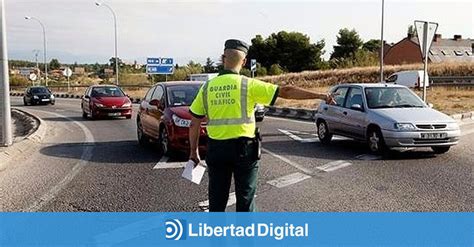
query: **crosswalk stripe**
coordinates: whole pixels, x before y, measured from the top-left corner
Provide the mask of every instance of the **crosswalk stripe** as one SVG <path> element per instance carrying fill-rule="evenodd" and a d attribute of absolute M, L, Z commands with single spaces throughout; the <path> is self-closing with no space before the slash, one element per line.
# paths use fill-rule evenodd
<path fill-rule="evenodd" d="M 343 160 L 340 160 L 336 161 L 330 162 L 324 165 L 317 167 L 317 169 L 325 172 L 329 172 L 334 171 L 338 169 L 339 169 L 352 165 L 352 163 Z"/>
<path fill-rule="evenodd" d="M 309 178 L 312 178 L 309 175 L 298 172 L 283 176 L 276 179 L 266 182 L 278 188 L 281 188 L 297 183 Z"/>

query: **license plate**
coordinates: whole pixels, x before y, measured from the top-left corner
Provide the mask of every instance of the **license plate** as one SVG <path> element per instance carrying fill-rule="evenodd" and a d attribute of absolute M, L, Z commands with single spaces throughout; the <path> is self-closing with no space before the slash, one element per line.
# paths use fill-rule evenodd
<path fill-rule="evenodd" d="M 421 133 L 421 139 L 443 139 L 447 137 L 447 133 Z"/>
<path fill-rule="evenodd" d="M 119 116 L 122 114 L 120 113 L 108 113 L 108 116 Z"/>
<path fill-rule="evenodd" d="M 51 100 L 50 99 L 41 99 L 42 102 L 46 102 Z"/>

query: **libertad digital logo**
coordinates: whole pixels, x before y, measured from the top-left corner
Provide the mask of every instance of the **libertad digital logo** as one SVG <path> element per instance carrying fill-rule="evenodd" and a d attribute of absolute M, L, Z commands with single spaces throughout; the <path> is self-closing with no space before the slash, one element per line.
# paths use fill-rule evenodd
<path fill-rule="evenodd" d="M 286 238 L 309 238 L 309 224 L 305 223 L 300 225 L 296 225 L 291 223 L 282 223 L 278 224 L 270 223 L 252 223 L 241 225 L 230 224 L 228 225 L 210 225 L 206 223 L 191 223 L 187 224 L 185 220 L 171 219 L 165 221 L 165 237 L 169 240 L 181 240 L 195 238 L 225 238 L 229 237 L 236 238 L 247 238 L 251 237 L 266 238 L 273 238 L 276 240 L 282 240 Z"/>
<path fill-rule="evenodd" d="M 168 240 L 181 240 L 185 239 L 185 235 L 186 237 L 184 226 L 186 225 L 186 221 L 177 219 L 171 219 L 165 221 L 165 238 Z"/>

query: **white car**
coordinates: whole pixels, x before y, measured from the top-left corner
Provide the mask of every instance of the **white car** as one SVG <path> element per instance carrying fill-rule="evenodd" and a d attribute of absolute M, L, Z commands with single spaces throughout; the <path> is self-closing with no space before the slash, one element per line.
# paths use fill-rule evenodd
<path fill-rule="evenodd" d="M 402 85 L 411 88 L 423 88 L 423 78 L 424 74 L 425 74 L 423 70 L 412 70 L 410 71 L 401 71 L 393 74 L 389 76 L 386 80 L 387 83 L 391 83 L 399 85 Z M 429 87 L 429 77 L 427 73 L 425 80 L 426 80 L 426 86 Z"/>
<path fill-rule="evenodd" d="M 429 147 L 436 153 L 445 153 L 454 145 L 458 143 L 460 136 L 460 128 L 454 119 L 426 105 L 418 96 L 405 86 L 389 84 L 342 84 L 335 87 L 330 91 L 335 95 L 336 104 L 321 103 L 315 116 L 318 135 L 321 143 L 328 144 L 333 135 L 340 135 L 367 142 L 371 151 L 375 153 L 382 153 L 390 148 L 411 147 Z"/>

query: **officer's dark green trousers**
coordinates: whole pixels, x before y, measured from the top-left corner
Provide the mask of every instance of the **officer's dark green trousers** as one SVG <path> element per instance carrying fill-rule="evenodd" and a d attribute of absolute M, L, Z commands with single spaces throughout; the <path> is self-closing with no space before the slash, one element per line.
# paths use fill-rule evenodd
<path fill-rule="evenodd" d="M 228 199 L 232 176 L 234 177 L 236 200 L 236 212 L 252 212 L 256 210 L 255 199 L 254 200 L 257 185 L 258 169 L 259 163 L 255 153 L 258 150 L 256 146 L 257 144 L 250 139 L 246 138 L 240 138 L 238 139 L 226 140 L 222 141 L 209 139 L 206 161 L 208 167 L 209 183 L 209 211 L 214 212 L 221 212 L 225 211 Z"/>

